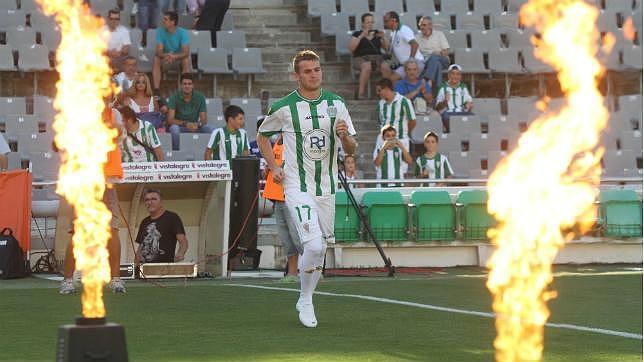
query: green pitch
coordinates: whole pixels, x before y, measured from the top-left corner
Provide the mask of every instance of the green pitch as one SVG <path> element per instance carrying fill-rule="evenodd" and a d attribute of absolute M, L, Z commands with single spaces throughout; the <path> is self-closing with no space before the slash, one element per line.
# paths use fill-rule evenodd
<path fill-rule="evenodd" d="M 130 361 L 492 361 L 494 354 L 492 344 L 495 332 L 492 318 L 336 295 L 315 297 L 319 328 L 306 329 L 300 325 L 294 307 L 298 295 L 295 291 L 242 288 L 228 283 L 281 288 L 297 288 L 297 284 L 283 284 L 267 280 L 232 280 L 163 282 L 164 288 L 140 281 L 127 283 L 128 295 L 114 295 L 106 291 L 107 320 L 125 325 Z M 635 266 L 581 266 L 556 268 L 558 275 L 554 285 L 560 296 L 550 303 L 552 314 L 550 322 L 642 335 L 642 271 Z M 58 283 L 34 278 L 20 280 L 0 281 L 0 361 L 50 361 L 54 359 L 58 325 L 70 323 L 80 312 L 80 296 L 62 296 L 57 293 Z M 491 312 L 490 297 L 484 285 L 484 270 L 475 268 L 454 268 L 426 277 L 399 275 L 395 279 L 334 277 L 322 280 L 318 290 L 332 293 L 368 296 L 476 312 Z M 642 340 L 574 330 L 546 327 L 544 361 L 642 361 Z"/>

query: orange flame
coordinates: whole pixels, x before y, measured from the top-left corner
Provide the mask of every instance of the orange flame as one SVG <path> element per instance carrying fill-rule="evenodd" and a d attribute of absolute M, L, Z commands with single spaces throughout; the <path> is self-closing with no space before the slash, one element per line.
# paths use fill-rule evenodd
<path fill-rule="evenodd" d="M 62 161 L 59 173 L 57 192 L 66 198 L 75 209 L 73 244 L 77 268 L 82 272 L 83 282 L 82 309 L 84 317 L 102 317 L 106 314 L 103 302 L 103 285 L 111 280 L 108 259 L 107 242 L 110 236 L 110 212 L 102 201 L 105 185 L 103 166 L 107 159 L 107 153 L 116 147 L 113 141 L 116 132 L 107 126 L 100 117 L 104 108 L 104 98 L 112 92 L 108 60 L 104 55 L 107 45 L 107 35 L 102 32 L 103 20 L 92 15 L 82 0 L 38 0 L 45 14 L 54 15 L 61 30 L 62 38 L 57 54 L 57 68 L 60 78 L 57 84 L 57 93 L 54 105 L 58 112 L 53 125 L 55 132 L 55 141 L 61 151 Z"/>
<path fill-rule="evenodd" d="M 566 99 L 566 106 L 558 114 L 542 114 L 520 139 L 518 148 L 507 157 L 491 175 L 488 183 L 489 197 L 488 209 L 499 221 L 499 225 L 488 234 L 498 247 L 488 263 L 490 270 L 487 286 L 494 295 L 493 308 L 496 314 L 497 335 L 494 343 L 497 361 L 513 361 L 540 360 L 543 352 L 543 327 L 549 316 L 546 302 L 556 296 L 556 292 L 546 290 L 552 281 L 551 265 L 560 248 L 575 235 L 571 232 L 561 232 L 577 225 L 583 230 L 592 224 L 594 215 L 594 203 L 601 174 L 600 161 L 603 150 L 597 147 L 601 130 L 606 126 L 608 115 L 597 87 L 597 77 L 604 71 L 595 56 L 598 50 L 599 34 L 594 25 L 599 11 L 582 0 L 532 0 L 520 10 L 521 22 L 534 28 L 543 35 L 534 51 L 537 57 L 554 66 Z"/>
<path fill-rule="evenodd" d="M 623 33 L 625 38 L 633 42 L 636 36 L 636 30 L 634 26 L 632 17 L 628 17 L 625 21 L 623 25 Z"/>

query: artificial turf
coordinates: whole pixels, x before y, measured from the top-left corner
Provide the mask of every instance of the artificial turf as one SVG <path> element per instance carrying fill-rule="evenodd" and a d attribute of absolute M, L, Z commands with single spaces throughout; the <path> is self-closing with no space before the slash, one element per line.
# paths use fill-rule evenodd
<path fill-rule="evenodd" d="M 246 279 L 179 282 L 162 282 L 164 287 L 142 282 L 129 282 L 127 295 L 106 294 L 107 318 L 125 326 L 130 361 L 490 361 L 494 359 L 492 343 L 495 334 L 493 319 L 483 317 L 445 312 L 346 297 L 320 295 L 315 297 L 318 328 L 306 329 L 300 325 L 294 307 L 298 294 L 294 291 L 253 289 L 230 286 L 231 283 L 293 288 L 298 285 Z M 584 266 L 557 268 L 561 275 L 555 279 L 554 287 L 560 295 L 550 303 L 552 310 L 551 322 L 572 324 L 638 334 L 642 335 L 642 272 L 631 266 Z M 54 359 L 58 325 L 69 324 L 80 312 L 79 296 L 58 296 L 56 282 L 31 278 L 0 282 L 0 361 L 50 361 Z M 452 268 L 428 277 L 368 278 L 327 277 L 320 283 L 319 290 L 334 293 L 364 295 L 490 313 L 490 297 L 484 285 L 484 269 Z M 642 340 L 564 329 L 546 328 L 544 361 L 642 361 Z"/>

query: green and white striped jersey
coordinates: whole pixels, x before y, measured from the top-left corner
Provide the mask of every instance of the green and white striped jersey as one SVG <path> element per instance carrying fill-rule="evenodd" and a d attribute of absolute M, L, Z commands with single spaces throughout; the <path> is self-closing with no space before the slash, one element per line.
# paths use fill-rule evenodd
<path fill-rule="evenodd" d="M 472 102 L 472 98 L 465 84 L 461 82 L 455 87 L 451 87 L 447 81 L 444 81 L 441 85 L 438 91 L 436 99 L 436 103 L 438 103 L 446 100 L 448 101 L 448 105 L 445 111 L 450 112 L 464 112 L 464 105 L 469 102 Z"/>
<path fill-rule="evenodd" d="M 335 120 L 344 120 L 347 125 L 349 135 L 356 135 L 348 110 L 344 101 L 340 96 L 322 89 L 319 97 L 314 100 L 307 99 L 301 96 L 297 90 L 272 104 L 269 112 L 258 131 L 265 136 L 270 136 L 281 131 L 283 136 L 284 148 L 284 166 L 285 178 L 283 182 L 285 193 L 289 190 L 297 190 L 318 196 L 330 195 L 335 193 L 337 182 L 337 158 L 340 141 L 335 132 Z"/>
<path fill-rule="evenodd" d="M 208 142 L 207 147 L 213 151 L 213 160 L 226 160 L 230 161 L 234 158 L 241 155 L 244 150 L 250 150 L 249 146 L 249 142 L 246 131 L 243 129 L 239 129 L 233 133 L 226 127 L 214 129 Z"/>
<path fill-rule="evenodd" d="M 393 101 L 389 103 L 382 99 L 378 103 L 378 110 L 380 125 L 382 127 L 388 124 L 393 126 L 397 132 L 397 137 L 401 139 L 409 138 L 409 134 L 408 125 L 409 121 L 417 119 L 416 117 L 412 102 L 407 98 L 396 92 Z"/>
<path fill-rule="evenodd" d="M 404 175 L 408 167 L 403 157 L 403 152 L 400 148 L 396 147 L 395 148 L 387 150 L 385 152 L 380 166 L 376 168 L 377 179 L 389 180 L 404 179 Z M 376 159 L 382 146 L 378 144 L 374 150 L 373 157 L 374 161 Z M 392 183 L 388 184 L 380 184 L 381 187 L 392 186 L 396 186 L 399 184 Z"/>
<path fill-rule="evenodd" d="M 415 176 L 420 176 L 424 170 L 428 171 L 428 179 L 443 179 L 450 176 L 454 174 L 453 170 L 446 156 L 442 154 L 438 153 L 432 158 L 429 158 L 424 154 L 416 159 L 415 172 Z"/>
<path fill-rule="evenodd" d="M 124 128 L 124 133 L 120 143 L 122 157 L 122 161 L 127 163 L 132 162 L 154 162 L 155 160 L 153 153 L 147 151 L 145 147 L 141 145 L 132 138 L 136 137 L 140 142 L 153 149 L 161 146 L 155 127 L 150 122 L 138 120 L 139 126 L 138 130 L 130 136 Z"/>

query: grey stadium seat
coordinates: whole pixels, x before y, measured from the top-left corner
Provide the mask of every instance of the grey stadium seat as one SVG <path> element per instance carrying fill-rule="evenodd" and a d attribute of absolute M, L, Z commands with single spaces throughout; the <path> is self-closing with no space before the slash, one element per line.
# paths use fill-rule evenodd
<path fill-rule="evenodd" d="M 605 9 L 609 10 L 613 10 L 621 12 L 628 12 L 632 11 L 632 7 L 633 1 L 631 0 L 605 0 Z"/>
<path fill-rule="evenodd" d="M 178 16 L 178 26 L 183 28 L 186 29 L 192 29 L 194 24 L 195 20 L 194 16 L 192 14 L 184 13 L 179 13 Z M 192 41 L 191 44 L 192 46 Z"/>
<path fill-rule="evenodd" d="M 608 150 L 613 150 L 613 151 L 618 149 L 618 137 L 612 133 L 602 132 L 600 140 L 600 144 Z"/>
<path fill-rule="evenodd" d="M 491 70 L 495 72 L 514 73 L 522 73 L 523 69 L 520 63 L 518 50 L 514 48 L 499 48 L 495 49 L 490 49 L 488 52 L 489 66 Z"/>
<path fill-rule="evenodd" d="M 39 181 L 50 181 L 57 180 L 58 176 L 58 171 L 60 163 L 60 157 L 58 153 L 52 152 L 37 152 L 35 153 L 30 153 L 28 158 L 31 162 L 31 166 L 34 180 Z"/>
<path fill-rule="evenodd" d="M 641 46 L 633 45 L 627 45 L 622 49 L 623 61 L 623 67 L 626 69 L 630 69 L 641 70 L 643 67 L 643 63 L 642 50 Z"/>
<path fill-rule="evenodd" d="M 467 138 L 471 135 L 478 135 L 481 133 L 480 120 L 479 116 L 475 115 L 458 115 L 449 117 L 450 133 L 455 134 L 465 135 Z"/>
<path fill-rule="evenodd" d="M 623 95 L 618 97 L 619 110 L 623 112 L 627 112 L 635 114 L 641 114 L 642 110 L 642 94 L 633 94 L 631 95 Z"/>
<path fill-rule="evenodd" d="M 635 176 L 637 175 L 637 165 L 636 156 L 633 150 L 624 150 L 606 150 L 602 159 L 606 175 L 614 177 Z"/>
<path fill-rule="evenodd" d="M 210 49 L 212 45 L 211 42 L 211 36 L 210 31 L 206 30 L 199 31 L 195 30 L 188 31 L 188 33 L 190 46 L 190 50 L 191 54 L 197 54 L 200 49 Z"/>
<path fill-rule="evenodd" d="M 497 14 L 492 16 L 491 20 L 493 24 L 493 28 L 502 29 L 506 29 L 516 31 L 519 26 L 519 18 L 517 13 L 503 13 Z"/>
<path fill-rule="evenodd" d="M 18 7 L 16 1 L 17 0 L 5 0 L 0 2 L 0 10 L 14 10 L 18 9 Z"/>
<path fill-rule="evenodd" d="M 15 71 L 16 69 L 14 64 L 13 51 L 10 46 L 6 45 L 0 45 L 0 71 Z"/>
<path fill-rule="evenodd" d="M 20 115 L 12 114 L 14 115 L 5 115 L 5 131 L 8 137 L 17 140 L 19 135 L 24 134 L 31 134 L 38 133 L 38 122 L 35 116 L 22 114 Z"/>
<path fill-rule="evenodd" d="M 374 12 L 379 13 L 385 13 L 390 11 L 394 11 L 400 14 L 404 12 L 403 7 L 403 0 L 375 0 L 375 8 Z"/>
<path fill-rule="evenodd" d="M 506 36 L 508 40 L 509 47 L 514 48 L 525 48 L 533 46 L 531 40 L 533 33 L 528 31 L 521 30 L 517 30 L 512 31 L 512 30 L 506 32 Z"/>
<path fill-rule="evenodd" d="M 263 117 L 263 115 L 262 114 L 254 113 L 246 113 L 245 116 L 245 122 L 244 129 L 246 130 L 249 141 L 250 142 L 255 140 L 256 139 L 257 129 L 257 122 L 259 118 Z"/>
<path fill-rule="evenodd" d="M 246 48 L 246 34 L 244 31 L 234 30 L 230 30 L 226 31 L 217 31 L 216 37 L 217 39 L 217 47 L 220 48 L 232 49 L 235 48 Z"/>
<path fill-rule="evenodd" d="M 336 5 L 336 0 L 307 0 L 307 15 L 314 17 L 319 17 L 324 14 L 332 13 L 337 12 Z"/>
<path fill-rule="evenodd" d="M 447 14 L 452 15 L 457 14 L 461 14 L 469 11 L 468 0 L 441 0 L 440 3 L 441 4 L 440 11 L 443 14 Z"/>
<path fill-rule="evenodd" d="M 209 134 L 187 133 L 181 133 L 180 136 L 180 150 L 188 152 L 194 154 L 196 160 L 202 160 L 206 147 L 211 135 Z"/>
<path fill-rule="evenodd" d="M 442 14 L 437 14 L 431 15 L 432 19 L 433 29 L 440 30 L 444 32 L 446 32 L 450 30 L 452 30 L 451 19 L 449 15 L 444 14 L 440 13 Z"/>
<path fill-rule="evenodd" d="M 250 74 L 265 73 L 266 71 L 263 67 L 261 48 L 234 48 L 232 54 L 232 67 L 235 72 L 242 74 Z"/>
<path fill-rule="evenodd" d="M 629 149 L 635 151 L 639 150 L 641 151 L 643 147 L 642 134 L 641 130 L 637 131 L 626 131 L 622 132 L 620 136 L 621 146 L 622 149 Z"/>
<path fill-rule="evenodd" d="M 483 154 L 487 152 L 489 148 L 489 139 L 487 134 L 470 134 L 468 141 L 469 147 L 468 152 L 471 153 Z"/>
<path fill-rule="evenodd" d="M 444 34 L 449 44 L 449 48 L 453 49 L 460 48 L 468 48 L 467 36 L 468 32 L 463 30 L 451 30 L 449 31 L 444 31 Z"/>
<path fill-rule="evenodd" d="M 508 12 L 517 13 L 518 13 L 520 9 L 524 4 L 528 2 L 528 0 L 508 0 L 507 8 Z"/>
<path fill-rule="evenodd" d="M 59 47 L 61 40 L 61 34 L 59 29 L 56 27 L 52 29 L 45 32 L 41 31 L 42 44 L 47 47 L 50 51 L 55 51 Z"/>
<path fill-rule="evenodd" d="M 501 115 L 500 103 L 499 98 L 474 98 L 474 112 L 478 115 Z"/>
<path fill-rule="evenodd" d="M 521 52 L 523 59 L 523 64 L 525 69 L 530 73 L 536 74 L 541 73 L 550 73 L 555 71 L 550 65 L 535 57 L 533 53 L 533 48 L 523 48 Z"/>
<path fill-rule="evenodd" d="M 142 39 L 143 35 L 141 29 L 137 28 L 131 28 L 129 31 L 132 44 L 131 48 L 138 47 L 142 46 Z"/>
<path fill-rule="evenodd" d="M 148 73 L 152 71 L 154 57 L 155 55 L 155 50 L 152 48 L 144 48 L 140 47 L 137 51 L 138 65 L 138 69 L 140 72 L 144 72 Z M 135 47 L 130 47 L 131 50 Z M 148 32 L 151 30 L 153 29 L 149 29 Z"/>
<path fill-rule="evenodd" d="M 432 16 L 436 10 L 435 5 L 433 1 L 421 0 L 406 0 L 407 12 L 411 12 L 420 15 Z"/>
<path fill-rule="evenodd" d="M 459 29 L 477 30 L 481 30 L 485 29 L 483 15 L 477 13 L 469 12 L 465 12 L 461 13 L 456 13 L 456 28 Z"/>
<path fill-rule="evenodd" d="M 109 10 L 113 9 L 118 8 L 117 0 L 93 0 L 89 2 L 92 12 L 102 17 L 106 16 Z"/>
<path fill-rule="evenodd" d="M 232 71 L 229 66 L 228 58 L 229 52 L 227 49 L 219 48 L 211 48 L 207 49 L 200 49 L 198 53 L 197 62 L 198 69 L 205 73 L 214 74 L 230 74 Z"/>
<path fill-rule="evenodd" d="M 489 69 L 486 70 L 483 57 L 483 52 L 481 49 L 471 48 L 466 49 L 454 49 L 454 62 L 460 65 L 463 69 L 463 73 L 489 73 Z"/>
<path fill-rule="evenodd" d="M 245 113 L 252 114 L 262 114 L 261 105 L 261 100 L 257 98 L 230 98 L 230 104 L 238 106 L 243 109 Z"/>
<path fill-rule="evenodd" d="M 488 151 L 487 155 L 488 169 L 488 174 L 497 167 L 500 161 L 508 155 L 508 152 L 502 151 Z"/>
<path fill-rule="evenodd" d="M 513 114 L 522 115 L 538 113 L 535 105 L 538 100 L 536 97 L 514 97 L 507 99 L 507 108 L 508 114 Z"/>
<path fill-rule="evenodd" d="M 30 15 L 30 23 L 32 28 L 39 32 L 43 33 L 49 31 L 57 26 L 56 22 L 54 18 L 46 15 L 40 11 L 33 11 Z"/>
<path fill-rule="evenodd" d="M 369 0 L 341 0 L 340 5 L 340 12 L 356 16 L 356 26 L 357 26 L 361 15 L 369 12 Z"/>
<path fill-rule="evenodd" d="M 13 50 L 15 51 L 22 47 L 27 47 L 36 44 L 36 32 L 32 28 L 24 27 L 17 27 L 19 28 L 10 29 L 6 31 L 7 39 L 7 43 L 12 46 Z"/>
<path fill-rule="evenodd" d="M 26 12 L 32 12 L 39 9 L 38 5 L 36 4 L 36 0 L 20 0 L 20 9 Z"/>
<path fill-rule="evenodd" d="M 0 97 L 0 116 L 8 115 L 13 114 L 11 115 L 26 114 L 26 101 L 24 97 Z"/>
<path fill-rule="evenodd" d="M 23 71 L 42 71 L 51 69 L 49 62 L 49 51 L 47 47 L 39 44 L 35 44 L 27 47 L 21 47 L 18 51 L 19 55 L 18 64 L 18 68 Z"/>
<path fill-rule="evenodd" d="M 494 15 L 503 12 L 503 5 L 501 0 L 474 0 L 473 3 L 475 12 L 482 14 Z"/>
<path fill-rule="evenodd" d="M 411 133 L 411 139 L 416 143 L 423 143 L 425 134 L 430 131 L 434 132 L 440 138 L 443 133 L 443 124 L 439 114 L 433 111 L 430 115 L 424 116 L 417 116 L 417 122 L 414 128 Z"/>
<path fill-rule="evenodd" d="M 146 31 L 146 48 L 151 49 L 155 49 L 156 47 L 156 30 L 155 28 L 151 28 Z"/>
<path fill-rule="evenodd" d="M 453 170 L 456 174 L 460 175 L 464 173 L 470 174 L 468 170 L 472 169 L 472 163 L 474 163 L 470 161 L 469 153 L 466 152 L 452 151 L 448 153 L 448 159 Z"/>
<path fill-rule="evenodd" d="M 193 161 L 197 160 L 192 152 L 182 151 L 165 151 L 165 159 L 169 161 Z"/>
<path fill-rule="evenodd" d="M 221 30 L 233 30 L 235 29 L 234 18 L 231 12 L 226 12 L 222 23 Z"/>
<path fill-rule="evenodd" d="M 0 30 L 6 30 L 18 27 L 19 26 L 25 26 L 26 20 L 26 16 L 24 11 L 20 10 L 0 10 Z"/>
<path fill-rule="evenodd" d="M 223 103 L 221 98 L 206 98 L 207 116 L 209 122 L 213 120 L 224 121 L 223 116 Z"/>
<path fill-rule="evenodd" d="M 172 148 L 172 138 L 170 133 L 160 133 L 159 135 L 158 133 L 159 142 L 160 140 L 162 150 L 166 150 L 164 149 L 171 150 Z"/>
<path fill-rule="evenodd" d="M 418 23 L 416 17 L 417 16 L 415 13 L 408 12 L 400 14 L 400 18 L 401 24 L 406 25 L 412 29 L 414 31 L 418 30 Z"/>
<path fill-rule="evenodd" d="M 617 23 L 618 22 L 619 14 L 617 11 L 608 9 L 610 10 L 603 10 L 601 11 L 597 20 L 597 26 L 600 32 L 610 32 L 617 33 L 619 30 Z"/>
<path fill-rule="evenodd" d="M 53 132 L 49 132 L 45 133 L 18 134 L 18 152 L 24 155 L 28 155 L 29 153 L 40 152 L 48 152 L 52 150 L 52 142 L 54 138 Z"/>
<path fill-rule="evenodd" d="M 470 32 L 471 44 L 472 48 L 477 48 L 487 50 L 497 49 L 501 48 L 501 41 L 500 32 L 497 30 L 486 30 L 480 31 L 472 30 Z"/>
<path fill-rule="evenodd" d="M 348 47 L 348 45 L 352 37 L 352 32 L 350 31 L 346 31 L 348 32 L 340 32 L 336 34 L 335 35 L 335 42 L 336 54 L 341 55 L 350 55 L 351 53 Z"/>
<path fill-rule="evenodd" d="M 488 139 L 490 135 L 508 132 L 519 132 L 519 125 L 516 119 L 512 117 L 508 117 L 501 115 L 496 116 L 492 115 L 487 117 L 488 131 Z"/>
<path fill-rule="evenodd" d="M 336 34 L 336 33 L 349 31 L 349 14 L 341 13 L 332 13 L 330 14 L 322 14 L 321 19 L 321 33 L 326 36 L 332 36 Z"/>
<path fill-rule="evenodd" d="M 7 154 L 8 162 L 8 169 L 11 170 L 21 169 L 22 168 L 21 161 L 21 157 L 19 153 L 17 152 L 10 152 Z"/>

